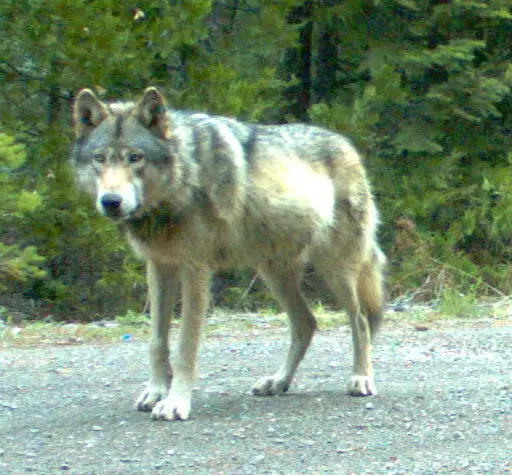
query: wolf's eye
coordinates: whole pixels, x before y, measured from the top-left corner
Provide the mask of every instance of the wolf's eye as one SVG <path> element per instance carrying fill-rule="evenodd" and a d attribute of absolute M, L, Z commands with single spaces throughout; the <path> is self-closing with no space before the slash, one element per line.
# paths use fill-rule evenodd
<path fill-rule="evenodd" d="M 141 162 L 144 158 L 143 154 L 142 153 L 132 152 L 134 153 L 130 153 L 128 157 L 128 160 L 130 164 L 135 164 Z"/>
<path fill-rule="evenodd" d="M 95 163 L 102 164 L 106 162 L 106 158 L 104 154 L 100 153 L 94 153 L 93 156 L 93 160 Z"/>

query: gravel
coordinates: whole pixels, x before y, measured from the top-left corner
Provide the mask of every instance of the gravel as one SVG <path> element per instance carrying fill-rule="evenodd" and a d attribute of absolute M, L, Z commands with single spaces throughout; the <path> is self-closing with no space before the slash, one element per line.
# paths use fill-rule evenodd
<path fill-rule="evenodd" d="M 147 377 L 147 342 L 129 341 L 106 345 L 44 346 L 0 351 L 0 474 L 36 473 L 111 474 L 165 473 L 202 474 L 360 474 L 507 473 L 511 471 L 511 427 L 512 321 L 487 319 L 474 322 L 450 321 L 430 324 L 418 331 L 412 324 L 387 322 L 374 349 L 378 397 L 353 399 L 344 393 L 351 366 L 351 339 L 346 327 L 318 333 L 287 396 L 260 398 L 249 395 L 251 386 L 258 378 L 276 369 L 287 343 L 284 329 L 228 331 L 207 337 L 202 345 L 200 375 L 194 397 L 192 419 L 182 422 L 151 421 L 148 414 L 135 411 L 132 406 Z"/>

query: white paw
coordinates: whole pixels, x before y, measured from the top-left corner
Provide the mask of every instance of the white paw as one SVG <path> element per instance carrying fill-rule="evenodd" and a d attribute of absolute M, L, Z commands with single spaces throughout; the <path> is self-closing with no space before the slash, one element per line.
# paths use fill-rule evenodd
<path fill-rule="evenodd" d="M 288 391 L 290 385 L 289 381 L 283 378 L 269 377 L 263 377 L 254 385 L 252 389 L 252 393 L 257 396 L 270 396 L 283 394 Z"/>
<path fill-rule="evenodd" d="M 153 409 L 151 416 L 152 419 L 157 420 L 166 420 L 170 421 L 177 420 L 186 420 L 189 418 L 191 406 L 191 397 L 187 396 L 173 395 L 169 394 L 166 398 L 158 402 Z"/>
<path fill-rule="evenodd" d="M 141 393 L 136 402 L 136 409 L 140 411 L 151 411 L 160 400 L 164 399 L 167 395 L 169 391 L 166 385 L 162 385 L 158 386 L 149 384 Z"/>
<path fill-rule="evenodd" d="M 352 396 L 364 396 L 377 395 L 377 391 L 372 376 L 367 376 L 353 375 L 350 380 L 348 388 L 348 393 Z"/>

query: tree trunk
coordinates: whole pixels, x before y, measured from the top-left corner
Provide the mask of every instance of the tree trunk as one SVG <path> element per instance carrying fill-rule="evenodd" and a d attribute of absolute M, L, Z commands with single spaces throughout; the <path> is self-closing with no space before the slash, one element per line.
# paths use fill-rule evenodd
<path fill-rule="evenodd" d="M 283 111 L 283 119 L 290 115 L 294 118 L 304 122 L 308 121 L 308 110 L 312 102 L 312 80 L 313 34 L 313 10 L 314 6 L 313 1 L 310 0 L 305 2 L 303 6 L 293 9 L 289 15 L 288 20 L 288 24 L 299 24 L 303 23 L 299 33 L 299 43 L 297 48 L 289 49 L 285 54 L 284 64 L 285 76 L 287 80 L 296 79 L 297 83 L 289 87 L 285 92 L 285 96 L 288 102 Z"/>

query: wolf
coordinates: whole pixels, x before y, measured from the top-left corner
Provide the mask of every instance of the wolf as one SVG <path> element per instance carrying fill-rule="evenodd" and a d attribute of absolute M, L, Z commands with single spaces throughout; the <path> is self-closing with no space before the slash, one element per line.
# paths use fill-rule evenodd
<path fill-rule="evenodd" d="M 257 270 L 288 315 L 291 329 L 291 344 L 277 373 L 258 379 L 251 392 L 260 396 L 278 395 L 287 391 L 313 337 L 316 321 L 299 289 L 304 264 L 311 263 L 349 315 L 353 339 L 354 361 L 347 392 L 354 396 L 367 396 L 376 394 L 371 358 L 372 340 L 379 326 L 383 310 L 383 267 L 385 260 L 376 240 L 378 215 L 361 158 L 347 138 L 322 128 L 303 124 L 273 125 L 248 124 L 230 118 L 170 109 L 162 92 L 150 86 L 136 102 L 103 102 L 88 88 L 77 95 L 73 108 L 75 139 L 70 158 L 77 185 L 92 197 L 99 213 L 116 222 L 124 229 L 132 246 L 146 261 L 151 320 L 151 335 L 149 345 L 150 381 L 136 401 L 137 410 L 150 411 L 153 419 L 186 420 L 190 416 L 192 391 L 196 375 L 201 323 L 209 302 L 209 284 L 213 271 L 224 268 L 253 268 Z M 182 312 L 176 356 L 171 367 L 169 359 L 168 332 L 175 299 L 181 288 Z"/>

